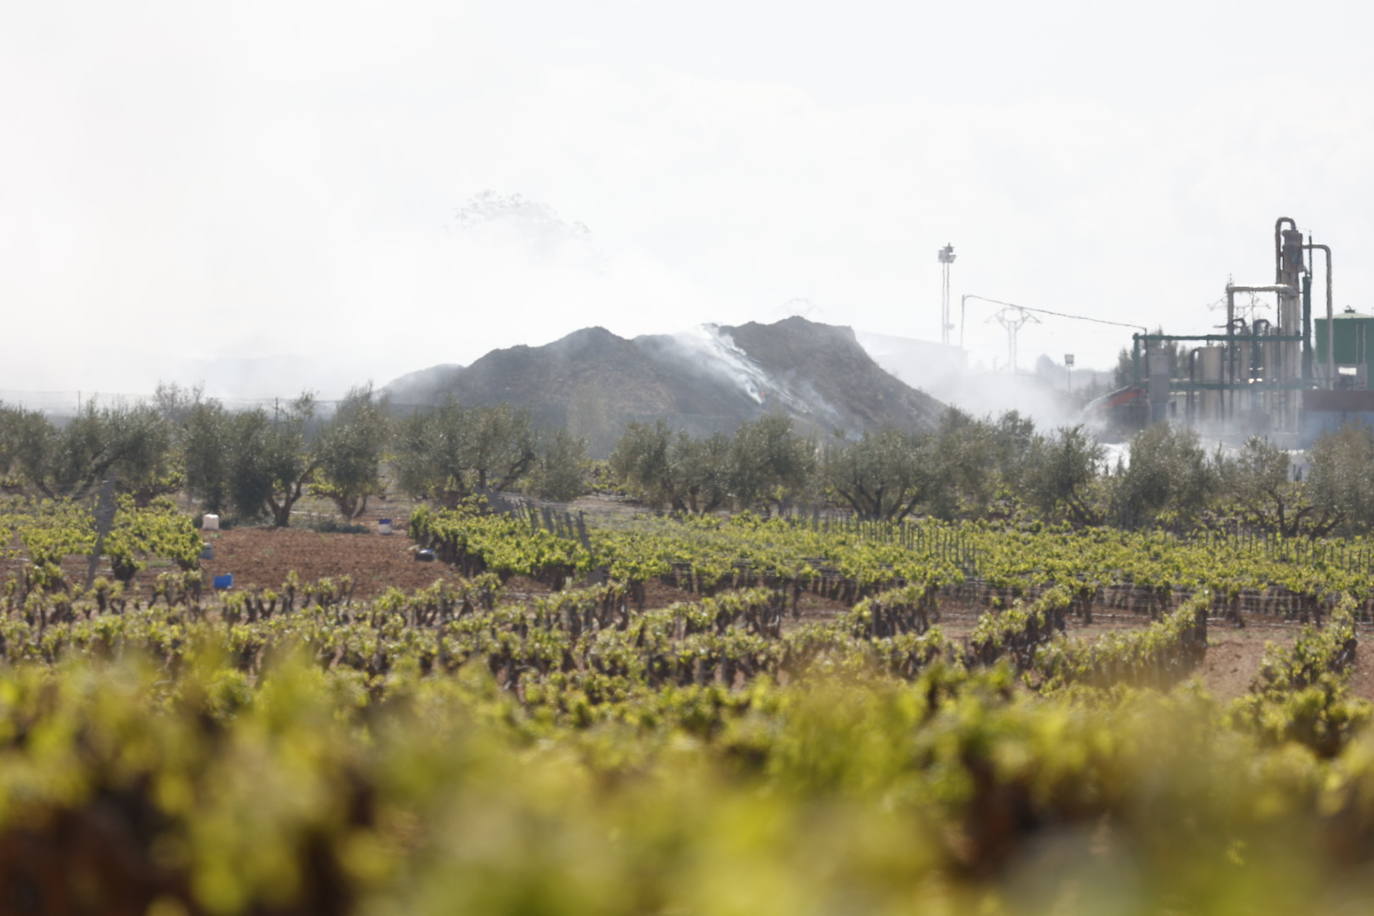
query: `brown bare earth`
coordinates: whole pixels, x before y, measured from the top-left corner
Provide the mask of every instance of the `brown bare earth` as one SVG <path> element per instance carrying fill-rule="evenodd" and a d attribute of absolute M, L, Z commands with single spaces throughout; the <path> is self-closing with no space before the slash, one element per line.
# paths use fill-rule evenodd
<path fill-rule="evenodd" d="M 1369 699 L 1374 699 L 1374 647 L 1365 641 L 1365 636 L 1374 640 L 1374 631 L 1367 630 L 1362 633 L 1357 649 L 1355 669 L 1352 675 L 1352 692 L 1357 696 Z"/>
<path fill-rule="evenodd" d="M 1244 694 L 1258 671 L 1267 643 L 1273 643 L 1283 648 L 1291 647 L 1302 629 L 1301 625 L 1260 620 L 1247 620 L 1247 627 L 1240 629 L 1215 622 L 1209 628 L 1209 644 L 1206 658 L 1198 674 L 1209 691 L 1218 699 L 1229 700 Z M 1355 666 L 1350 679 L 1353 695 L 1374 701 L 1374 628 L 1361 627 L 1358 634 L 1359 639 Z"/>
<path fill-rule="evenodd" d="M 1251 624 L 1241 628 L 1213 623 L 1209 626 L 1207 651 L 1202 666 L 1197 673 L 1210 693 L 1219 700 L 1229 701 L 1245 694 L 1258 671 L 1267 645 L 1271 643 L 1284 648 L 1291 647 L 1300 631 L 1297 625 L 1267 625 Z"/>
<path fill-rule="evenodd" d="M 443 563 L 416 561 L 412 541 L 404 535 L 322 533 L 306 529 L 238 528 L 226 531 L 205 533 L 205 540 L 214 547 L 214 558 L 201 562 L 207 578 L 226 573 L 234 574 L 234 588 L 278 588 L 292 569 L 304 582 L 327 577 L 351 576 L 356 597 L 373 597 L 394 586 L 408 591 L 426 587 L 438 579 L 459 580 L 457 571 Z"/>

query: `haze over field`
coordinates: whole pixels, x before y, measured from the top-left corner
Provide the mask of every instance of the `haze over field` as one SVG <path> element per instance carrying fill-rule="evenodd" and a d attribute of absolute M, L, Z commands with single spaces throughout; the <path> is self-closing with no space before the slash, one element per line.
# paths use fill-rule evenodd
<path fill-rule="evenodd" d="M 1374 216 L 1367 205 L 1374 135 L 1367 99 L 1374 66 L 1364 44 L 1374 17 L 1363 4 L 1198 3 L 1166 2 L 1128 8 L 1069 0 L 1033 4 L 757 3 L 634 4 L 370 3 L 101 4 L 95 2 L 8 3 L 0 13 L 0 110 L 8 129 L 0 154 L 0 296 L 8 319 L 0 347 L 0 389 L 149 390 L 158 379 L 206 380 L 213 394 L 273 395 L 312 385 L 328 398 L 356 380 L 383 381 L 428 365 L 471 362 L 495 347 L 544 343 L 595 324 L 623 336 L 802 315 L 879 334 L 938 340 L 939 245 L 955 243 L 954 291 L 1195 331 L 1221 322 L 1212 304 L 1228 280 L 1269 282 L 1272 219 L 1286 213 L 1335 248 L 1338 305 L 1368 306 L 1374 283 Z M 1022 331 L 1020 364 L 1075 351 L 1080 366 L 1109 366 L 1128 331 L 1049 321 Z M 1005 334 L 978 306 L 966 327 L 974 363 L 1005 362 Z"/>

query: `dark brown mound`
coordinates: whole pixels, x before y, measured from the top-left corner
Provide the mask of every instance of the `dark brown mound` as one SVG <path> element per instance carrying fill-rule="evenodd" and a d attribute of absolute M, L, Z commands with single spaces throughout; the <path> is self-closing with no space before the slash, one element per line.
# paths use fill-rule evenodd
<path fill-rule="evenodd" d="M 469 406 L 508 404 L 528 410 L 536 424 L 548 428 L 565 428 L 586 439 L 593 456 L 608 455 L 628 423 L 661 420 L 695 435 L 734 431 L 740 424 L 774 412 L 789 415 L 805 430 L 825 434 L 836 430 L 851 435 L 886 425 L 916 430 L 932 426 L 943 405 L 898 380 L 880 368 L 859 345 L 852 330 L 793 317 L 768 325 L 754 323 L 716 329 L 766 385 L 753 390 L 691 345 L 671 336 L 651 335 L 627 340 L 599 327 L 582 329 L 543 347 L 520 346 L 491 352 L 467 367 L 437 367 L 401 378 L 386 388 L 399 404 L 438 403 L 450 396 Z"/>

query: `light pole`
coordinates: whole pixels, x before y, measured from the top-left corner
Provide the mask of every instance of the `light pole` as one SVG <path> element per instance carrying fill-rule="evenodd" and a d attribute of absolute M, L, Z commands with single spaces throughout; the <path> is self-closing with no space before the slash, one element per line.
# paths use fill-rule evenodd
<path fill-rule="evenodd" d="M 950 318 L 950 268 L 956 257 L 952 244 L 948 244 L 937 251 L 938 260 L 942 267 L 942 302 L 941 335 L 942 344 L 949 345 L 950 332 L 953 327 Z"/>

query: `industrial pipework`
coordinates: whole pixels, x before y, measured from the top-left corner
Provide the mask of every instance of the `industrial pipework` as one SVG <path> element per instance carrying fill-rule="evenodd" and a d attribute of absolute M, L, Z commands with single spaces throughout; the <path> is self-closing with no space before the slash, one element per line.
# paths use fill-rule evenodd
<path fill-rule="evenodd" d="M 1225 333 L 1185 335 L 1144 333 L 1133 335 L 1133 370 L 1137 387 L 1148 384 L 1152 414 L 1159 420 L 1168 413 L 1168 402 L 1174 393 L 1186 393 L 1186 414 L 1192 423 L 1237 419 L 1242 409 L 1249 410 L 1253 421 L 1278 432 L 1298 432 L 1304 390 L 1337 387 L 1331 247 L 1305 238 L 1293 218 L 1282 216 L 1274 224 L 1274 283 L 1259 285 L 1227 283 Z M 1325 256 L 1326 314 L 1324 371 L 1314 378 L 1313 316 L 1311 307 L 1312 259 L 1318 250 Z M 1235 314 L 1237 293 L 1275 295 L 1275 321 L 1257 317 L 1249 326 Z M 1187 355 L 1186 378 L 1172 380 L 1170 369 L 1160 362 L 1164 345 L 1176 341 L 1200 344 Z M 1242 402 L 1236 395 L 1249 394 Z"/>
<path fill-rule="evenodd" d="M 1322 251 L 1325 256 L 1326 316 L 1326 375 L 1325 386 L 1334 388 L 1336 381 L 1334 354 L 1334 318 L 1332 272 L 1332 258 L 1330 246 L 1325 244 L 1313 244 L 1309 235 L 1307 244 L 1303 246 L 1306 251 Z M 1310 326 L 1305 328 L 1307 339 L 1307 349 L 1310 355 L 1311 347 Z M 1307 279 L 1309 305 L 1307 310 L 1310 317 L 1310 268 Z"/>

